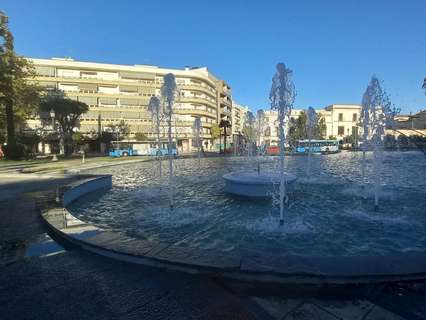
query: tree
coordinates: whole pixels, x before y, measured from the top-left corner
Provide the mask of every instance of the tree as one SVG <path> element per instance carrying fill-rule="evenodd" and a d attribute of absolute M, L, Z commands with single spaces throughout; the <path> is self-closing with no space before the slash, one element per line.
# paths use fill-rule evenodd
<path fill-rule="evenodd" d="M 138 141 L 145 141 L 147 140 L 147 136 L 146 134 L 141 132 L 137 132 L 136 134 L 135 132 L 135 140 Z"/>
<path fill-rule="evenodd" d="M 121 141 L 119 140 L 123 139 L 129 135 L 130 131 L 130 126 L 123 120 L 119 120 L 121 121 L 117 124 L 111 124 L 107 126 L 106 126 L 111 132 L 115 133 L 116 137 L 115 136 L 116 141 Z"/>
<path fill-rule="evenodd" d="M 224 152 L 226 152 L 227 133 L 227 129 L 230 128 L 231 128 L 231 123 L 227 120 L 221 120 L 219 124 L 219 128 L 223 128 L 224 136 Z"/>
<path fill-rule="evenodd" d="M 307 117 L 306 112 L 302 111 L 297 119 L 291 118 L 290 119 L 289 137 L 288 138 L 289 142 L 293 145 L 297 143 L 298 140 L 306 139 L 308 138 L 307 125 Z"/>
<path fill-rule="evenodd" d="M 426 77 L 423 82 L 422 88 L 425 89 L 425 95 L 426 93 Z"/>
<path fill-rule="evenodd" d="M 316 138 L 321 139 L 325 139 L 326 135 L 327 128 L 326 124 L 325 119 L 322 115 L 321 117 L 319 117 L 316 131 Z"/>
<path fill-rule="evenodd" d="M 25 120 L 28 115 L 33 112 L 38 101 L 40 88 L 30 81 L 36 75 L 31 63 L 24 58 L 17 55 L 14 50 L 14 41 L 13 36 L 8 27 L 8 19 L 0 10 L 0 36 L 3 40 L 0 47 L 0 128 L 6 127 L 7 135 L 6 139 L 7 143 L 6 156 L 11 159 L 15 159 L 19 157 L 18 147 L 16 139 L 16 128 L 22 129 L 25 124 Z"/>
<path fill-rule="evenodd" d="M 86 140 L 86 137 L 80 132 L 76 132 L 72 134 L 72 140 L 74 144 L 75 147 L 79 147 L 85 144 Z"/>
<path fill-rule="evenodd" d="M 242 132 L 246 141 L 247 141 L 251 144 L 255 142 L 257 134 L 255 126 L 256 122 L 255 116 L 252 112 L 248 111 L 245 117 L 244 125 L 242 131 Z"/>
<path fill-rule="evenodd" d="M 220 129 L 219 125 L 216 123 L 212 123 L 211 130 L 211 138 L 214 140 L 220 137 L 221 132 Z"/>
<path fill-rule="evenodd" d="M 69 99 L 64 97 L 60 92 L 56 92 L 47 95 L 43 100 L 40 105 L 40 111 L 46 113 L 53 112 L 55 121 L 59 124 L 61 136 L 64 140 L 65 154 L 68 155 L 72 153 L 72 136 L 74 132 L 78 125 L 78 120 L 81 115 L 89 110 L 88 105 L 82 102 Z"/>

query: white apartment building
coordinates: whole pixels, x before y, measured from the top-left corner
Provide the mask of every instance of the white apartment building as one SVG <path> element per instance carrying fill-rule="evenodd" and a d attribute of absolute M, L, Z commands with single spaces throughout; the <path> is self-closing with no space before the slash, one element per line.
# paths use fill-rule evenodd
<path fill-rule="evenodd" d="M 75 61 L 69 58 L 36 59 L 28 58 L 34 64 L 37 75 L 36 82 L 47 90 L 61 90 L 69 98 L 84 102 L 89 106 L 89 111 L 81 116 L 79 132 L 86 133 L 97 132 L 109 125 L 114 125 L 122 121 L 128 124 L 130 131 L 130 139 L 137 132 L 145 133 L 150 140 L 154 140 L 154 135 L 151 116 L 147 109 L 151 96 L 160 96 L 160 92 L 164 75 L 172 72 L 176 78 L 179 95 L 174 107 L 174 127 L 173 135 L 179 150 L 185 152 L 192 150 L 193 128 L 195 117 L 200 117 L 202 126 L 202 138 L 210 147 L 213 143 L 211 136 L 211 127 L 213 123 L 219 123 L 221 119 L 226 119 L 232 122 L 231 115 L 232 109 L 231 88 L 225 81 L 218 79 L 205 67 L 178 69 L 161 68 L 156 66 L 144 65 L 122 65 Z M 36 129 L 42 125 L 38 118 L 28 119 L 29 126 Z"/>

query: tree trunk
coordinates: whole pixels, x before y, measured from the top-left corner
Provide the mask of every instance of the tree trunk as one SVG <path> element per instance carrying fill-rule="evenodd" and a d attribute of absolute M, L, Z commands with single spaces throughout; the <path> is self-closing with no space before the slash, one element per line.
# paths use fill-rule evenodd
<path fill-rule="evenodd" d="M 227 135 L 227 130 L 225 129 L 227 129 L 225 125 L 224 130 L 224 152 L 226 155 L 226 149 Z"/>
<path fill-rule="evenodd" d="M 7 99 L 5 104 L 5 108 L 7 127 L 7 148 L 6 157 L 9 159 L 16 159 L 20 156 L 17 153 L 15 134 L 14 112 L 13 107 L 13 101 L 9 99 Z"/>

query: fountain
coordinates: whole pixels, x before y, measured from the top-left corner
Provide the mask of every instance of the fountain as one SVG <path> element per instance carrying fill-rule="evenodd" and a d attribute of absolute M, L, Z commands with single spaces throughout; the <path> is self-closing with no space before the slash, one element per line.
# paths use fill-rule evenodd
<path fill-rule="evenodd" d="M 159 176 L 161 179 L 162 175 L 162 166 L 161 153 L 160 130 L 162 118 L 162 112 L 160 104 L 161 104 L 160 100 L 158 97 L 154 96 L 150 99 L 149 103 L 148 110 L 151 114 L 154 131 L 156 135 L 156 139 L 157 151 L 156 153 L 157 159 L 159 166 Z"/>
<path fill-rule="evenodd" d="M 377 79 L 373 78 L 364 96 L 361 122 L 366 129 L 363 136 L 363 152 L 376 151 L 374 175 L 376 210 L 379 205 L 378 191 L 382 182 L 380 210 L 387 214 L 379 214 L 366 207 L 359 192 L 359 163 L 353 160 L 353 153 L 344 152 L 333 155 L 321 155 L 315 158 L 321 172 L 309 181 L 302 179 L 293 185 L 296 196 L 286 208 L 286 196 L 295 177 L 286 172 L 294 172 L 300 175 L 306 172 L 306 158 L 296 156 L 286 158 L 284 152 L 286 127 L 294 99 L 294 87 L 290 79 L 291 72 L 282 64 L 278 64 L 271 91 L 271 106 L 278 111 L 280 126 L 280 157 L 256 170 L 252 167 L 240 172 L 241 162 L 233 157 L 218 157 L 204 158 L 201 167 L 197 166 L 197 159 L 178 159 L 179 170 L 169 172 L 169 193 L 163 193 L 150 164 L 146 162 L 94 169 L 92 173 L 113 174 L 114 186 L 110 191 L 88 193 L 67 207 L 80 219 L 101 229 L 93 236 L 91 225 L 85 226 L 90 232 L 84 240 L 81 232 L 71 228 L 64 230 L 77 234 L 73 242 L 82 243 L 81 247 L 99 253 L 103 246 L 107 257 L 120 257 L 124 260 L 174 270 L 205 274 L 211 276 L 259 282 L 275 283 L 281 287 L 285 281 L 307 284 L 340 283 L 363 283 L 405 280 L 426 275 L 426 256 L 425 252 L 426 222 L 424 211 L 426 205 L 425 164 L 423 153 L 409 152 L 398 154 L 382 151 L 382 137 L 395 112 Z M 169 147 L 171 143 L 172 106 L 175 100 L 175 84 L 173 76 L 166 76 L 162 91 L 162 100 L 169 127 Z M 280 224 L 278 224 L 277 209 L 271 205 L 270 196 L 280 205 Z M 63 216 L 63 212 L 53 212 L 52 221 L 57 221 Z M 314 113 L 308 110 L 308 116 L 313 125 Z M 173 162 L 169 156 L 169 164 L 173 170 Z M 234 193 L 247 198 L 233 197 Z M 256 197 L 267 197 L 265 202 Z"/>
<path fill-rule="evenodd" d="M 374 185 L 374 208 L 377 212 L 379 208 L 380 179 L 381 173 L 383 145 L 383 137 L 385 133 L 385 128 L 391 126 L 395 115 L 397 114 L 397 110 L 393 107 L 388 95 L 385 90 L 381 87 L 380 83 L 377 77 L 373 76 L 363 96 L 362 103 L 361 115 L 360 119 L 363 130 L 362 141 L 362 172 L 363 194 L 364 199 L 366 199 L 365 184 L 366 158 L 366 150 L 373 149 L 373 163 Z"/>
<path fill-rule="evenodd" d="M 245 119 L 244 130 L 245 132 L 246 144 L 245 148 L 247 152 L 247 155 L 250 159 L 254 154 L 253 149 L 255 141 L 255 135 L 256 137 L 255 130 L 255 124 L 256 120 L 254 114 L 250 111 L 249 110 L 246 114 Z"/>
<path fill-rule="evenodd" d="M 174 182 L 173 163 L 172 142 L 173 144 L 172 135 L 172 125 L 173 107 L 177 92 L 175 77 L 173 74 L 169 73 L 164 76 L 164 83 L 161 89 L 161 95 L 163 100 L 164 106 L 163 112 L 167 120 L 168 132 L 168 151 L 169 173 L 169 194 L 170 208 L 174 208 Z"/>
<path fill-rule="evenodd" d="M 265 116 L 264 111 L 260 109 L 260 110 L 257 111 L 256 123 L 257 147 L 256 159 L 257 157 L 257 168 L 258 174 L 260 174 L 261 158 L 264 154 L 264 148 L 262 148 L 262 143 L 261 138 L 265 128 Z"/>
<path fill-rule="evenodd" d="M 297 178 L 290 174 L 284 172 L 284 168 L 285 124 L 289 118 L 295 94 L 294 86 L 289 77 L 291 71 L 285 68 L 284 64 L 281 63 L 277 65 L 277 73 L 273 78 L 273 82 L 270 96 L 272 109 L 278 110 L 280 147 L 280 165 L 279 176 L 274 172 L 261 172 L 241 171 L 233 172 L 223 175 L 225 182 L 225 189 L 228 193 L 250 197 L 270 197 L 274 195 L 276 186 L 279 185 L 280 209 L 280 224 L 283 224 L 284 207 L 286 196 L 286 185 L 292 184 Z M 255 120 L 253 115 L 249 113 L 247 122 L 254 125 Z"/>
<path fill-rule="evenodd" d="M 308 155 L 307 172 L 307 176 L 308 180 L 310 178 L 311 164 L 311 152 L 312 154 L 311 142 L 314 130 L 316 126 L 317 122 L 317 115 L 315 109 L 311 107 L 309 107 L 306 113 L 307 115 L 307 119 L 308 139 Z"/>
<path fill-rule="evenodd" d="M 285 125 L 289 119 L 296 94 L 294 85 L 290 77 L 292 71 L 286 68 L 285 64 L 279 63 L 277 66 L 277 71 L 272 81 L 272 86 L 270 94 L 271 105 L 271 109 L 278 110 L 279 130 L 280 168 L 279 166 L 280 185 L 279 192 L 280 198 L 279 202 L 280 206 L 280 225 L 283 225 L 284 219 L 284 203 L 286 195 L 286 189 L 285 191 L 287 180 L 284 172 L 285 150 Z"/>
<path fill-rule="evenodd" d="M 193 125 L 193 133 L 195 138 L 197 149 L 198 166 L 200 167 L 201 161 L 201 140 L 200 136 L 202 128 L 201 121 L 200 117 L 195 117 Z"/>

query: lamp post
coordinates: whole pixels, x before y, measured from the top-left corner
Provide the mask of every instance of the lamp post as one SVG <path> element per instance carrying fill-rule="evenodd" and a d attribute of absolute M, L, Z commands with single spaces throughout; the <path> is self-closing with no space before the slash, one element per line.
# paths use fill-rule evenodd
<path fill-rule="evenodd" d="M 52 132 L 57 132 L 55 122 L 55 113 L 53 109 L 50 112 L 50 116 L 52 120 Z M 54 162 L 58 161 L 58 159 L 55 151 L 55 154 L 53 151 L 52 145 L 53 147 L 53 142 L 51 145 L 51 151 L 53 154 L 52 161 Z"/>

